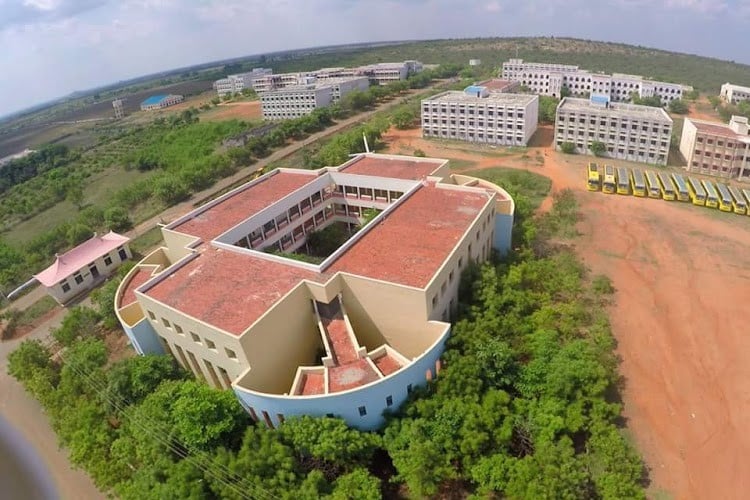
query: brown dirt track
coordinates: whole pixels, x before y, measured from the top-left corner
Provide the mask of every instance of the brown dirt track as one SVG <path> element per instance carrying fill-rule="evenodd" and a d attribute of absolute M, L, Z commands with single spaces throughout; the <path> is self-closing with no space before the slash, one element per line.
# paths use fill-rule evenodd
<path fill-rule="evenodd" d="M 571 187 L 577 194 L 581 211 L 580 236 L 575 242 L 577 252 L 593 272 L 608 274 L 617 289 L 610 315 L 622 362 L 620 369 L 626 384 L 623 392 L 624 412 L 629 430 L 650 469 L 650 497 L 665 491 L 677 499 L 745 498 L 750 490 L 750 477 L 745 473 L 750 460 L 750 341 L 745 311 L 750 297 L 750 218 L 680 203 L 587 192 L 584 185 L 585 164 L 591 158 L 561 155 L 545 147 L 530 147 L 527 152 L 532 161 L 538 148 L 545 155 L 543 167 L 518 155 L 488 156 L 503 150 L 486 150 L 480 155 L 458 150 L 472 150 L 472 146 L 422 140 L 418 129 L 404 132 L 392 130 L 385 138 L 390 153 L 411 153 L 419 147 L 428 155 L 477 162 L 470 169 L 498 167 L 524 168 L 547 176 L 553 180 L 553 191 Z M 548 128 L 539 131 L 535 142 L 550 144 L 552 131 Z"/>

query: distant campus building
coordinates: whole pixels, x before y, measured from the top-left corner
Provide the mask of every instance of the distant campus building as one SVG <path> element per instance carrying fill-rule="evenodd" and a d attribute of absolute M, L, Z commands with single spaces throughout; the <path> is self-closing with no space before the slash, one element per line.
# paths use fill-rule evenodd
<path fill-rule="evenodd" d="M 721 86 L 720 95 L 721 99 L 728 103 L 736 105 L 740 102 L 750 99 L 750 87 L 747 87 L 736 85 L 730 83 L 726 83 Z"/>
<path fill-rule="evenodd" d="M 421 101 L 422 137 L 429 137 L 462 140 L 470 142 L 509 146 L 526 146 L 537 128 L 539 98 L 535 95 L 505 93 L 491 89 L 504 89 L 514 87 L 509 82 L 497 81 L 488 81 L 486 85 L 471 85 L 463 91 L 447 91 Z"/>
<path fill-rule="evenodd" d="M 750 158 L 750 137 L 748 133 L 748 121 L 747 117 L 732 116 L 729 124 L 705 121 L 687 117 L 684 122 L 680 144 L 680 151 L 687 162 L 687 169 L 691 172 L 727 178 L 736 178 L 742 180 L 750 175 L 750 166 L 748 162 Z"/>
<path fill-rule="evenodd" d="M 263 118 L 267 120 L 280 120 L 300 117 L 312 113 L 315 109 L 325 107 L 337 102 L 344 96 L 355 90 L 364 91 L 369 87 L 369 80 L 365 77 L 354 77 L 330 78 L 319 80 L 314 77 L 307 77 L 302 83 L 264 92 L 260 94 Z"/>
<path fill-rule="evenodd" d="M 315 171 L 279 168 L 222 196 L 163 227 L 164 246 L 145 257 L 122 281 L 115 298 L 117 316 L 137 353 L 169 352 L 182 366 L 217 389 L 232 389 L 250 416 L 272 428 L 295 415 L 334 415 L 361 429 L 375 429 L 384 423 L 383 411 L 397 409 L 414 389 L 439 374 L 441 354 L 451 330 L 449 320 L 456 309 L 460 275 L 471 263 L 485 261 L 494 249 L 505 253 L 509 248 L 515 203 L 505 190 L 486 181 L 451 173 L 446 160 L 362 153 L 340 166 Z M 310 234 L 336 224 L 352 236 L 319 264 L 300 261 L 278 252 L 304 252 Z"/>
<path fill-rule="evenodd" d="M 259 75 L 252 78 L 252 87 L 259 94 L 266 92 L 303 84 L 307 78 L 315 78 L 319 81 L 329 79 L 363 77 L 367 78 L 372 85 L 386 85 L 396 81 L 405 80 L 409 75 L 421 72 L 423 68 L 422 62 L 411 60 L 398 63 L 379 63 L 350 68 L 339 67 L 329 68 L 322 68 L 318 70 L 292 73 L 268 74 Z"/>
<path fill-rule="evenodd" d="M 64 305 L 100 283 L 109 276 L 126 260 L 132 258 L 132 254 L 129 248 L 129 238 L 113 232 L 101 236 L 95 235 L 90 239 L 61 255 L 56 255 L 55 260 L 48 268 L 33 276 L 59 304 Z"/>
<path fill-rule="evenodd" d="M 149 111 L 162 109 L 171 106 L 175 105 L 183 101 L 183 95 L 171 95 L 158 95 L 152 96 L 143 101 L 140 106 L 140 109 L 144 111 Z"/>
<path fill-rule="evenodd" d="M 693 88 L 679 84 L 649 80 L 641 76 L 616 73 L 611 75 L 583 70 L 577 66 L 551 63 L 537 63 L 525 62 L 521 59 L 511 59 L 503 64 L 501 78 L 519 82 L 533 93 L 560 98 L 564 89 L 568 89 L 572 96 L 582 96 L 595 95 L 608 97 L 611 102 L 627 102 L 631 100 L 631 94 L 635 93 L 640 98 L 660 96 L 663 106 L 676 99 L 681 99 L 685 93 Z"/>
<path fill-rule="evenodd" d="M 608 98 L 601 96 L 593 96 L 589 99 L 572 98 L 568 97 L 562 99 L 557 108 L 556 113 L 554 141 L 556 150 L 561 150 L 564 143 L 572 143 L 578 152 L 591 154 L 590 146 L 595 142 L 601 142 L 606 146 L 604 156 L 618 159 L 662 165 L 666 165 L 669 152 L 673 121 L 663 108 L 610 102 Z"/>
<path fill-rule="evenodd" d="M 239 74 L 228 75 L 226 78 L 216 80 L 213 85 L 219 96 L 223 96 L 227 94 L 241 93 L 246 88 L 252 89 L 255 80 L 263 76 L 272 74 L 272 70 L 265 68 L 254 68 L 252 71 Z"/>

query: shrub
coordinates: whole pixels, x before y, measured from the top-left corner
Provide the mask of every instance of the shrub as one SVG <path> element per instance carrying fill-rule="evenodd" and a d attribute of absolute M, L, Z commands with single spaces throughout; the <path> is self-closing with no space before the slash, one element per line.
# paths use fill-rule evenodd
<path fill-rule="evenodd" d="M 576 152 L 576 146 L 574 143 L 570 142 L 563 142 L 560 147 L 560 149 L 563 153 L 568 154 L 575 154 Z"/>

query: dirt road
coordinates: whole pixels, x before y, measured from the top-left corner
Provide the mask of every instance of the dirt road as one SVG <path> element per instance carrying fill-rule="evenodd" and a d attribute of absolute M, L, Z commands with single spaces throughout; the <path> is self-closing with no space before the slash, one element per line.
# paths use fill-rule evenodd
<path fill-rule="evenodd" d="M 482 155 L 468 153 L 472 146 L 421 140 L 418 131 L 392 131 L 385 137 L 391 152 L 410 152 L 420 148 L 428 155 L 475 163 L 461 170 L 496 167 L 525 168 L 552 178 L 554 191 L 570 187 L 576 192 L 581 211 L 580 236 L 575 243 L 578 254 L 594 273 L 608 274 L 617 289 L 610 316 L 622 363 L 619 369 L 626 383 L 623 397 L 628 429 L 650 469 L 651 496 L 665 490 L 675 499 L 746 498 L 750 483 L 746 470 L 750 460 L 750 437 L 745 430 L 750 426 L 750 337 L 746 330 L 746 309 L 750 294 L 750 218 L 674 202 L 588 192 L 584 188 L 584 167 L 591 158 L 561 155 L 545 147 L 527 149 L 525 160 L 521 154 L 491 157 L 486 149 Z M 543 166 L 534 161 L 538 150 L 544 159 Z M 551 131 L 543 130 L 541 135 L 549 138 Z"/>

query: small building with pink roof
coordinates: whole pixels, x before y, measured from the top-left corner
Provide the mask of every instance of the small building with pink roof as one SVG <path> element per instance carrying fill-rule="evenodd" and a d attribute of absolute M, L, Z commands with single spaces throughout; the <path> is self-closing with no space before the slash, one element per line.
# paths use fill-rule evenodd
<path fill-rule="evenodd" d="M 61 255 L 56 255 L 55 260 L 49 267 L 34 276 L 54 299 L 63 306 L 103 281 L 109 276 L 125 261 L 133 257 L 128 245 L 130 238 L 111 231 L 101 236 L 96 234 L 90 239 Z"/>

